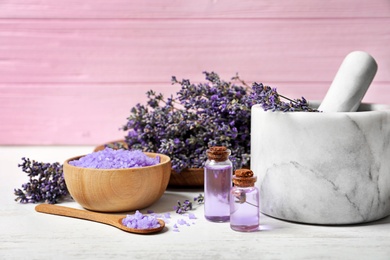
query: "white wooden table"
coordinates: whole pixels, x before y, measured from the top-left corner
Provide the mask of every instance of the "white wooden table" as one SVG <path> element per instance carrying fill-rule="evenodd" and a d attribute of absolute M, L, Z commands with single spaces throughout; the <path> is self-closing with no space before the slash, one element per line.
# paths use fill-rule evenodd
<path fill-rule="evenodd" d="M 149 208 L 141 211 L 145 213 L 149 209 L 159 213 L 171 212 L 171 218 L 163 232 L 153 235 L 138 235 L 127 233 L 107 225 L 76 219 L 44 214 L 35 212 L 33 204 L 22 205 L 14 201 L 13 189 L 18 188 L 27 181 L 27 177 L 17 165 L 21 162 L 21 156 L 45 162 L 61 162 L 70 157 L 91 152 L 93 147 L 50 146 L 42 147 L 0 147 L 0 199 L 1 203 L 0 214 L 0 259 L 198 259 L 348 259 L 390 259 L 390 217 L 369 224 L 348 226 L 319 226 L 290 223 L 261 215 L 261 231 L 252 233 L 241 233 L 231 230 L 228 223 L 212 223 L 204 220 L 202 204 L 192 211 L 198 219 L 191 220 L 174 212 L 173 207 L 180 200 L 191 199 L 204 191 L 200 190 L 167 190 L 161 199 Z M 174 226 L 180 218 L 186 220 L 191 226 L 179 225 L 179 232 L 174 232 Z M 76 202 L 66 202 L 58 205 L 80 208 Z"/>

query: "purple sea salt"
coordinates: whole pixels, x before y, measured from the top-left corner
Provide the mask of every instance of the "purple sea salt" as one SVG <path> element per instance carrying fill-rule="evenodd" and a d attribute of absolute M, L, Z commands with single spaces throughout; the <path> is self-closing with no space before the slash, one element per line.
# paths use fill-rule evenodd
<path fill-rule="evenodd" d="M 185 213 L 180 215 L 188 218 L 189 221 L 187 221 L 187 219 L 183 218 L 178 219 L 174 222 L 176 223 L 172 223 L 172 231 L 175 232 L 180 232 L 180 228 L 187 226 L 195 225 L 196 224 L 195 221 L 197 218 L 195 214 L 191 213 Z M 161 213 L 161 214 L 156 213 L 152 210 L 147 210 L 147 213 L 149 213 L 151 217 L 163 219 L 166 224 L 170 224 L 171 214 L 170 212 Z"/>
<path fill-rule="evenodd" d="M 103 150 L 92 153 L 82 157 L 77 160 L 73 160 L 69 162 L 70 165 L 87 168 L 106 169 L 114 169 L 129 168 L 150 166 L 158 164 L 160 161 L 160 157 L 151 158 L 145 155 L 142 151 L 138 150 L 128 150 L 120 149 L 116 150 L 108 147 Z"/>
<path fill-rule="evenodd" d="M 189 219 L 198 219 L 196 217 L 193 213 L 189 213 L 188 215 Z"/>
<path fill-rule="evenodd" d="M 122 224 L 129 228 L 140 229 L 149 229 L 161 227 L 156 217 L 152 216 L 144 215 L 137 210 L 135 214 L 133 215 L 128 215 L 122 220 Z"/>
<path fill-rule="evenodd" d="M 176 222 L 180 225 L 186 225 L 187 223 L 184 219 L 180 219 Z"/>

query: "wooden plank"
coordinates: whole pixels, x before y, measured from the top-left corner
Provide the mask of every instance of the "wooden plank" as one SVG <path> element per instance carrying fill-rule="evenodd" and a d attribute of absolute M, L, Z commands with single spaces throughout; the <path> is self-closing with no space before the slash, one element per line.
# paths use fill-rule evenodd
<path fill-rule="evenodd" d="M 108 1 L 42 0 L 0 0 L 0 144 L 6 145 L 45 144 L 96 144 L 123 137 L 124 133 L 117 129 L 125 123 L 130 107 L 146 99 L 144 93 L 150 88 L 167 93 L 174 93 L 177 87 L 170 85 L 170 77 L 188 78 L 194 81 L 203 81 L 202 70 L 215 71 L 227 80 L 237 72 L 247 81 L 260 81 L 278 88 L 283 93 L 292 97 L 304 96 L 310 100 L 318 100 L 323 97 L 341 62 L 347 53 L 354 50 L 366 50 L 378 60 L 379 70 L 372 86 L 364 100 L 368 102 L 389 104 L 390 85 L 390 2 L 386 0 L 367 1 L 363 0 L 322 1 L 303 0 L 265 1 L 202 0 L 196 1 L 168 0 L 139 1 L 117 0 Z"/>
<path fill-rule="evenodd" d="M 212 0 L 198 0 L 194 1 L 172 0 L 141 0 L 137 1 L 119 0 L 86 0 L 82 1 L 70 0 L 18 0 L 6 1 L 2 0 L 0 3 L 0 18 L 6 18 L 29 19 L 34 18 L 57 19 L 61 18 L 84 19 L 111 19 L 146 19 L 155 18 L 174 19 L 178 18 L 182 19 L 195 18 L 241 18 L 245 19 L 250 18 L 353 18 L 390 17 L 390 2 L 387 0 L 377 0 L 373 1 L 359 0 L 324 1 L 302 0 L 284 0 L 284 2 L 268 0 L 247 0 L 243 1 L 227 0 L 220 1 Z"/>
<path fill-rule="evenodd" d="M 232 76 L 238 71 L 249 80 L 300 82 L 327 81 L 332 79 L 344 57 L 353 50 L 364 50 L 370 53 L 377 59 L 380 69 L 375 80 L 386 82 L 390 82 L 390 25 L 390 19 L 350 19 L 274 20 L 165 20 L 157 21 L 139 20 L 135 21 L 119 20 L 54 20 L 49 22 L 45 20 L 0 20 L 0 83 L 111 83 L 134 82 L 168 82 L 172 75 L 202 80 L 201 70 L 214 70 L 225 76 Z"/>
<path fill-rule="evenodd" d="M 0 84 L 0 145 L 44 145 L 60 144 L 95 145 L 124 137 L 125 132 L 117 130 L 125 124 L 131 108 L 137 103 L 145 104 L 146 98 L 145 92 L 150 89 L 161 92 L 166 96 L 176 93 L 180 86 L 165 84 L 39 84 Z M 267 82 L 270 86 L 277 87 L 279 92 L 291 98 L 299 98 L 303 96 L 309 100 L 321 100 L 326 92 L 330 82 Z M 375 82 L 368 92 L 365 98 L 366 102 L 390 104 L 389 96 L 390 92 L 389 84 L 384 84 Z"/>
<path fill-rule="evenodd" d="M 152 86 L 144 85 L 117 85 L 113 84 L 101 85 L 28 84 L 6 85 L 0 84 L 0 119 L 1 123 L 0 130 L 0 144 L 54 144 L 59 143 L 66 144 L 70 143 L 89 144 L 95 144 L 113 139 L 123 138 L 125 132 L 117 130 L 124 125 L 131 108 L 138 102 L 145 103 L 146 97 L 145 92 Z M 175 89 L 170 83 L 165 86 L 157 88 L 159 92 L 168 93 Z"/>

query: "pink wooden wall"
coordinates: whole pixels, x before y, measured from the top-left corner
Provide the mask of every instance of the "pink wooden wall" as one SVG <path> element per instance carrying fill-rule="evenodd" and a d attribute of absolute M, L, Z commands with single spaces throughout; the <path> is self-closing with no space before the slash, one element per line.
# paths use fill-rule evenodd
<path fill-rule="evenodd" d="M 237 71 L 244 80 L 262 82 L 278 88 L 279 92 L 295 97 L 304 96 L 309 99 L 322 99 L 342 60 L 350 51 L 363 50 L 373 54 L 379 65 L 379 71 L 364 101 L 390 104 L 390 0 L 384 0 L 287 0 L 283 1 L 263 0 L 192 0 L 109 0 L 0 0 L 0 144 L 96 144 L 123 137 L 125 133 L 118 130 L 126 121 L 130 108 L 137 103 L 145 101 L 145 92 L 150 89 L 169 94 L 178 89 L 170 84 L 171 75 L 196 81 L 203 80 L 202 70 L 215 71 L 228 81 Z"/>

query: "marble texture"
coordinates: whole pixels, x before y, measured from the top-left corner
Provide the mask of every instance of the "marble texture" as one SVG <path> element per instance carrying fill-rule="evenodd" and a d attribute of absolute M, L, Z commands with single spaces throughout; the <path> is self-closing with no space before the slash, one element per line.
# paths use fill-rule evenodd
<path fill-rule="evenodd" d="M 362 104 L 357 112 L 313 113 L 305 113 L 301 112 L 289 113 L 265 111 L 258 105 L 252 107 L 251 160 L 251 168 L 258 177 L 257 184 L 260 190 L 261 212 L 273 217 L 301 223 L 333 225 L 362 223 L 377 220 L 390 215 L 390 106 Z"/>
<path fill-rule="evenodd" d="M 318 109 L 324 112 L 354 112 L 357 110 L 377 71 L 378 66 L 374 58 L 368 53 L 361 51 L 356 51 L 349 53 L 343 61 L 326 95 L 322 101 Z"/>

